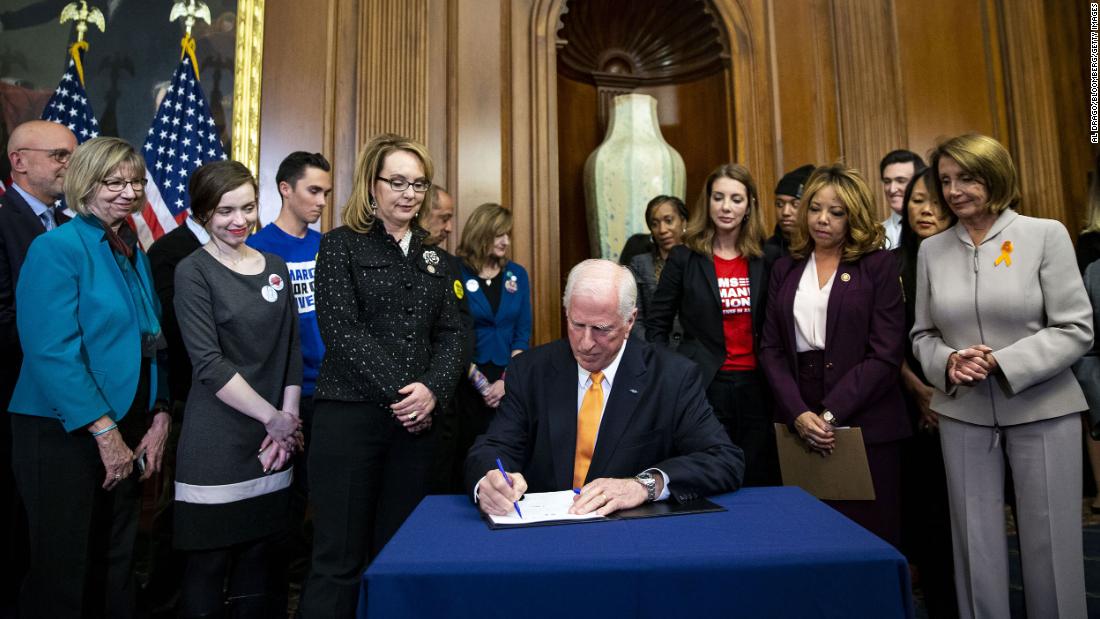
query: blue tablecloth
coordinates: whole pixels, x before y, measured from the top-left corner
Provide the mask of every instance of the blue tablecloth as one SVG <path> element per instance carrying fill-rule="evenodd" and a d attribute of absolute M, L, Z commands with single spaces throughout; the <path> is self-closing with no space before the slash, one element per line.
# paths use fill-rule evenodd
<path fill-rule="evenodd" d="M 589 617 L 868 617 L 912 617 L 913 611 L 907 563 L 897 550 L 798 488 L 749 488 L 710 499 L 729 511 L 694 515 L 490 531 L 467 498 L 460 496 L 430 496 L 423 501 L 364 574 L 359 618 L 437 617 L 564 618 Z"/>

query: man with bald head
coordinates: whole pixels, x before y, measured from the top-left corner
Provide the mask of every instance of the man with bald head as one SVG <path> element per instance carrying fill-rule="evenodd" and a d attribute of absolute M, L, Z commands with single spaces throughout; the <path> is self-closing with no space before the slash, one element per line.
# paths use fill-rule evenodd
<path fill-rule="evenodd" d="M 55 213 L 53 203 L 63 196 L 63 182 L 69 159 L 77 145 L 76 138 L 67 127 L 52 122 L 36 120 L 24 123 L 16 127 L 9 137 L 6 153 L 11 166 L 12 185 L 0 198 L 0 351 L 0 412 L 6 411 L 20 370 L 22 353 L 16 328 L 15 305 L 15 291 L 20 269 L 31 242 L 40 235 L 69 219 L 59 212 Z M 9 586 L 21 580 L 21 567 L 25 559 L 20 550 L 26 543 L 27 534 L 21 513 L 22 505 L 16 498 L 11 471 L 11 438 L 8 418 L 0 419 L 0 506 L 0 528 L 13 555 L 0 569 L 1 597 L 11 600 Z"/>
<path fill-rule="evenodd" d="M 535 348 L 512 359 L 507 373 L 505 396 L 486 434 L 477 439 L 466 460 L 467 487 L 484 513 L 508 515 L 522 493 L 580 489 L 571 511 L 582 514 L 595 511 L 602 515 L 654 501 L 669 500 L 684 502 L 703 496 L 736 490 L 741 484 L 745 467 L 742 451 L 731 443 L 708 403 L 698 369 L 688 358 L 629 337 L 636 315 L 636 285 L 630 270 L 609 260 L 585 260 L 570 271 L 563 300 L 569 337 Z M 495 464 L 499 456 L 513 483 L 510 487 Z"/>
<path fill-rule="evenodd" d="M 52 122 L 35 120 L 17 126 L 10 136 L 6 152 L 11 165 L 12 187 L 0 197 L 0 333 L 2 350 L 15 352 L 4 356 L 0 392 L 0 406 L 6 409 L 21 361 L 21 356 L 15 324 L 15 289 L 26 252 L 34 238 L 54 228 L 67 219 L 60 213 L 55 213 L 53 203 L 63 196 L 63 183 L 69 159 L 77 145 L 76 138 L 67 127 Z"/>

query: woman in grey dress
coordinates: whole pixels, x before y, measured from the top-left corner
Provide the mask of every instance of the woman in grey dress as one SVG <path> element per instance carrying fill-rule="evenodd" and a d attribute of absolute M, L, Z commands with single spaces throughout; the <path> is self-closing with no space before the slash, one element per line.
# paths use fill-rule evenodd
<path fill-rule="evenodd" d="M 292 469 L 287 462 L 302 443 L 298 413 L 302 373 L 296 305 L 284 260 L 273 254 L 258 252 L 243 243 L 257 220 L 256 183 L 248 169 L 235 161 L 222 161 L 201 166 L 192 174 L 189 186 L 192 216 L 208 230 L 211 240 L 177 266 L 175 304 L 182 335 L 193 365 L 193 385 L 189 393 L 177 455 L 175 525 L 175 546 L 188 552 L 181 601 L 181 617 L 221 616 L 227 599 L 222 585 L 229 576 L 228 600 L 234 617 L 273 617 L 285 613 L 285 602 L 274 594 L 280 559 L 273 541 L 287 526 Z"/>

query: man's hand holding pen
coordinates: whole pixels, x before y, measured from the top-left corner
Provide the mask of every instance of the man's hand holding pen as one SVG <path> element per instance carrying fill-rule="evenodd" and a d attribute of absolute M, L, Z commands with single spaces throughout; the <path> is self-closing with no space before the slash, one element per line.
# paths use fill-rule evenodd
<path fill-rule="evenodd" d="M 478 503 L 481 510 L 488 514 L 499 516 L 514 514 L 514 503 L 518 501 L 527 490 L 528 485 L 522 474 L 517 472 L 509 472 L 507 476 L 511 477 L 512 485 L 510 487 L 504 476 L 499 470 L 495 468 L 487 472 L 478 489 Z"/>

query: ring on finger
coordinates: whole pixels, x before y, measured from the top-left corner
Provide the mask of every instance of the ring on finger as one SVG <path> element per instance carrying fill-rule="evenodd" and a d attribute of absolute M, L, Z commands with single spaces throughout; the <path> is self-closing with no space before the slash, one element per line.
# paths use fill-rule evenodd
<path fill-rule="evenodd" d="M 413 411 L 409 416 L 409 420 L 413 420 L 414 421 L 416 420 L 418 416 L 418 412 L 417 411 Z"/>

